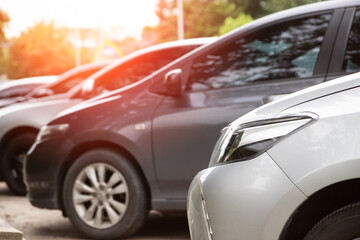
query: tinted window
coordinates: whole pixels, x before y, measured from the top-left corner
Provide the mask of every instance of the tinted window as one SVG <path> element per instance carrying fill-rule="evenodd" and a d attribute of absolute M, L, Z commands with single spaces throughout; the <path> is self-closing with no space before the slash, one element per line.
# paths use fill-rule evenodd
<path fill-rule="evenodd" d="M 196 90 L 218 88 L 242 85 L 253 82 L 287 78 L 304 78 L 312 76 L 320 48 L 322 42 L 330 19 L 330 14 L 309 18 L 296 20 L 264 29 L 254 34 L 240 38 L 222 47 L 195 60 L 192 66 L 187 89 Z"/>
<path fill-rule="evenodd" d="M 198 46 L 186 46 L 182 47 L 175 47 L 170 49 L 162 50 L 141 55 L 131 60 L 126 62 L 110 71 L 106 74 L 102 75 L 101 78 L 97 79 L 95 85 L 96 89 L 95 92 L 100 93 L 104 91 L 110 91 L 126 86 L 139 80 L 149 75 L 164 66 L 197 47 Z"/>
<path fill-rule="evenodd" d="M 58 94 L 67 92 L 72 88 L 74 87 L 82 81 L 96 72 L 102 68 L 100 67 L 96 68 L 95 66 L 94 68 L 77 72 L 75 74 L 70 76 L 62 81 L 49 87 L 49 89 L 51 89 L 54 94 Z"/>
<path fill-rule="evenodd" d="M 355 15 L 351 29 L 349 36 L 346 50 L 343 65 L 343 69 L 342 67 L 343 72 L 347 72 L 349 73 L 353 72 L 360 71 L 360 11 L 357 11 Z"/>

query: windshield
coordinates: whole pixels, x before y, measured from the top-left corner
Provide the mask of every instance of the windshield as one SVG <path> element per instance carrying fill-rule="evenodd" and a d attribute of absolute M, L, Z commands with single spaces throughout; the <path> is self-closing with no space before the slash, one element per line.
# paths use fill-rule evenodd
<path fill-rule="evenodd" d="M 96 78 L 97 79 L 90 78 L 86 80 L 82 88 L 82 97 L 90 98 L 98 95 L 104 93 L 118 89 L 131 84 L 140 80 L 188 52 L 201 45 L 189 45 L 187 46 L 182 46 L 159 50 L 143 54 L 121 63 L 115 66 Z"/>
<path fill-rule="evenodd" d="M 57 82 L 48 86 L 45 88 L 39 88 L 32 92 L 29 97 L 38 98 L 58 94 L 65 93 L 67 92 L 76 86 L 88 77 L 98 71 L 106 65 L 100 64 L 100 65 L 92 67 L 93 68 L 81 68 L 76 71 L 72 71 L 76 69 L 74 69 L 62 74 Z"/>

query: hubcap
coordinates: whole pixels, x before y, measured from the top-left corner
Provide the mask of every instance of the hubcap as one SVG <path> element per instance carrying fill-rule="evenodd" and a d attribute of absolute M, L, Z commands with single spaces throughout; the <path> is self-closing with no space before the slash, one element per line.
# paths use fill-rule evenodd
<path fill-rule="evenodd" d="M 73 202 L 77 215 L 87 224 L 98 229 L 103 229 L 112 227 L 120 221 L 126 212 L 128 205 L 128 186 L 122 174 L 116 169 L 110 165 L 105 163 L 97 163 L 88 166 L 81 171 L 76 178 L 73 190 Z"/>

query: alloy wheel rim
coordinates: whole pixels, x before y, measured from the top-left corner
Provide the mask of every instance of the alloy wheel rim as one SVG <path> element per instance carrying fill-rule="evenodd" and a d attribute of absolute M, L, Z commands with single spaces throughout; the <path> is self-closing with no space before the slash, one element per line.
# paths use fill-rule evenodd
<path fill-rule="evenodd" d="M 73 192 L 72 196 L 75 209 L 77 214 L 82 220 L 86 224 L 97 229 L 104 229 L 109 228 L 117 224 L 123 217 L 128 207 L 129 195 L 128 186 L 122 174 L 116 169 L 110 165 L 105 163 L 96 163 L 88 166 L 81 171 L 76 178 L 73 188 Z"/>

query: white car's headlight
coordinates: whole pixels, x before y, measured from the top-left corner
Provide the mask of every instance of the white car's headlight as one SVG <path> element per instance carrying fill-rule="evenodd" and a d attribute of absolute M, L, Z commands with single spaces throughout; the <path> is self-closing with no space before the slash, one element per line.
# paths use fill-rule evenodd
<path fill-rule="evenodd" d="M 270 119 L 267 119 L 244 123 L 236 126 L 230 126 L 226 129 L 224 129 L 222 135 L 218 141 L 212 154 L 209 166 L 213 166 L 215 164 L 233 161 L 241 161 L 250 159 L 259 155 L 266 151 L 281 139 L 301 128 L 309 124 L 319 117 L 313 113 L 302 113 L 298 115 L 288 115 Z"/>
<path fill-rule="evenodd" d="M 46 125 L 41 128 L 39 133 L 38 134 L 36 141 L 42 141 L 45 139 L 49 138 L 58 134 L 62 134 L 66 132 L 69 127 L 69 124 L 59 124 L 55 125 Z"/>

